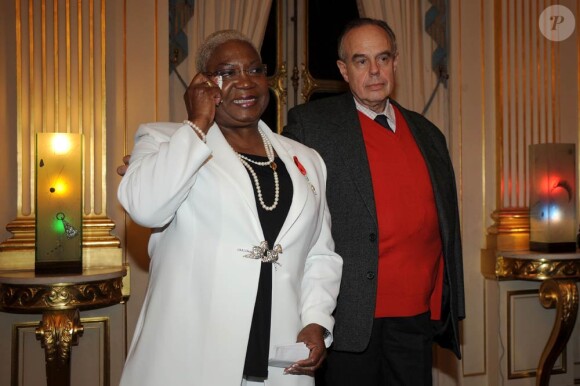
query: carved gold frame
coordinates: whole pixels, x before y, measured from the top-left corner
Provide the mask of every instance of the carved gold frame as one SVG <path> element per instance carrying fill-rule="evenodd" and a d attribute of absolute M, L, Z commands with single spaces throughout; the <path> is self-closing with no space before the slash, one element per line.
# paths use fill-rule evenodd
<path fill-rule="evenodd" d="M 81 318 L 80 322 L 86 329 L 88 325 L 102 324 L 103 333 L 103 350 L 102 354 L 104 358 L 103 369 L 103 386 L 110 386 L 111 371 L 110 360 L 110 352 L 111 348 L 110 339 L 110 317 L 89 317 L 87 318 Z M 12 327 L 12 339 L 11 362 L 11 386 L 19 386 L 20 384 L 19 374 L 20 370 L 19 363 L 19 331 L 23 329 L 35 329 L 39 326 L 38 322 L 26 322 L 22 323 L 15 323 Z"/>
<path fill-rule="evenodd" d="M 45 278 L 37 278 L 33 272 L 5 272 L 0 275 L 0 311 L 27 314 L 42 314 L 42 318 L 35 330 L 36 339 L 39 340 L 45 354 L 45 364 L 48 386 L 70 386 L 72 347 L 78 344 L 85 329 L 81 322 L 80 310 L 93 310 L 121 303 L 126 300 L 122 290 L 126 270 L 102 269 L 92 271 L 85 271 L 82 275 Z M 12 353 L 13 357 L 19 355 L 17 332 L 13 327 Z M 19 362 L 17 360 L 13 362 L 12 375 L 13 382 L 18 379 L 18 368 L 13 366 Z M 110 362 L 110 354 L 107 349 L 105 359 Z"/>
<path fill-rule="evenodd" d="M 309 101 L 311 96 L 316 92 L 323 92 L 338 93 L 347 91 L 349 88 L 346 82 L 342 81 L 314 78 L 309 71 L 309 52 L 308 48 L 309 24 L 308 9 L 309 1 L 305 0 L 304 2 L 305 28 L 303 36 L 304 58 L 302 65 L 301 75 L 302 79 L 302 89 L 300 93 L 303 100 L 305 102 Z"/>
<path fill-rule="evenodd" d="M 284 59 L 284 43 L 283 45 L 284 37 L 283 21 L 284 19 L 284 11 L 283 6 L 285 2 L 282 0 L 276 0 L 277 13 L 276 18 L 276 69 L 274 74 L 268 78 L 268 82 L 270 89 L 274 93 L 276 102 L 276 132 L 281 133 L 283 126 L 283 113 L 284 109 L 287 104 L 287 87 L 286 83 L 287 75 L 287 67 L 286 62 Z"/>
<path fill-rule="evenodd" d="M 533 370 L 516 372 L 512 372 L 512 346 L 513 338 L 511 334 L 512 319 L 511 304 L 511 298 L 520 295 L 529 295 L 533 294 L 538 295 L 540 290 L 518 290 L 516 291 L 508 291 L 506 295 L 507 297 L 506 301 L 507 305 L 507 339 L 508 343 L 507 352 L 507 361 L 508 379 L 515 379 L 536 377 L 538 372 L 537 368 Z M 565 347 L 561 353 L 561 367 L 552 369 L 551 374 L 562 374 L 567 372 L 567 351 Z"/>

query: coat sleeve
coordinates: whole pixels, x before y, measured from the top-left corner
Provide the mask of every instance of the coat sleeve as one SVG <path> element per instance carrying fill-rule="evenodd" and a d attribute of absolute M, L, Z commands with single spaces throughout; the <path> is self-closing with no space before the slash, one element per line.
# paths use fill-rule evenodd
<path fill-rule="evenodd" d="M 170 222 L 181 204 L 187 196 L 196 179 L 196 173 L 209 158 L 211 151 L 187 125 L 155 123 L 141 125 L 136 133 L 134 147 L 132 151 L 129 167 L 118 188 L 118 199 L 122 205 L 134 221 L 143 226 L 152 228 L 161 227 Z"/>
<path fill-rule="evenodd" d="M 298 111 L 295 107 L 289 110 L 287 119 L 288 123 L 284 128 L 282 132 L 282 135 L 288 138 L 292 139 L 301 143 L 304 143 L 304 132 L 303 128 Z"/>
<path fill-rule="evenodd" d="M 331 334 L 324 339 L 327 347 L 332 343 L 332 334 L 334 323 L 333 312 L 336 306 L 342 273 L 342 258 L 334 252 L 334 243 L 331 233 L 331 218 L 326 200 L 326 188 L 320 192 L 320 207 L 318 216 L 319 222 L 317 235 L 306 259 L 302 284 L 302 297 L 301 308 L 302 322 L 304 326 L 313 323 L 321 325 Z M 320 185 L 325 187 L 326 177 L 326 169 L 322 158 L 316 153 L 322 180 Z"/>

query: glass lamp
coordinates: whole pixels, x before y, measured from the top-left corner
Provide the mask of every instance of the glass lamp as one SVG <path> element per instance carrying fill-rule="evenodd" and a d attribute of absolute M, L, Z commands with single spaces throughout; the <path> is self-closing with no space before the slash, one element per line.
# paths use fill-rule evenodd
<path fill-rule="evenodd" d="M 82 273 L 82 134 L 60 133 L 36 133 L 36 228 L 35 270 L 37 274 L 71 273 Z"/>
<path fill-rule="evenodd" d="M 577 194 L 575 169 L 576 161 L 575 144 L 550 143 L 529 145 L 530 189 L 530 250 L 551 253 L 576 252 L 576 200 Z"/>

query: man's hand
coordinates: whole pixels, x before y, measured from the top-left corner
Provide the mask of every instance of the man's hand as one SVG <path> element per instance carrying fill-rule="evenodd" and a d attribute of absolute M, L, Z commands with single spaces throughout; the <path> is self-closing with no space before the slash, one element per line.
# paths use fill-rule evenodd
<path fill-rule="evenodd" d="M 130 155 L 125 155 L 122 160 L 123 160 L 123 165 L 122 165 L 117 168 L 117 172 L 120 176 L 124 176 L 127 170 L 130 160 Z"/>
<path fill-rule="evenodd" d="M 325 329 L 320 325 L 312 323 L 303 328 L 298 335 L 297 342 L 304 342 L 310 351 L 309 357 L 306 359 L 298 361 L 290 367 L 285 369 L 284 372 L 288 374 L 314 376 L 315 370 L 319 368 L 326 357 L 327 354 L 324 342 L 324 335 Z"/>

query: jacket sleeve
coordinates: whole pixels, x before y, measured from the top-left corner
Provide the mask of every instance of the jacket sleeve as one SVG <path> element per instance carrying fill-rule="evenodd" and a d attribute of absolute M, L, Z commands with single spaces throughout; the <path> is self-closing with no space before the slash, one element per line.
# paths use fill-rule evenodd
<path fill-rule="evenodd" d="M 300 120 L 299 111 L 295 108 L 289 109 L 287 120 L 288 121 L 281 134 L 286 137 L 302 143 L 304 142 L 304 130 Z"/>
<path fill-rule="evenodd" d="M 301 306 L 302 322 L 304 326 L 313 323 L 321 325 L 331 334 L 324 339 L 327 347 L 333 342 L 332 333 L 334 325 L 334 319 L 332 315 L 335 308 L 340 286 L 342 271 L 342 258 L 334 252 L 334 243 L 331 233 L 331 219 L 326 199 L 326 169 L 322 159 L 316 152 L 321 172 L 319 187 L 325 187 L 319 192 L 321 201 L 318 217 L 319 221 L 315 239 L 306 259 L 302 284 L 302 293 Z"/>
<path fill-rule="evenodd" d="M 129 167 L 118 188 L 118 199 L 122 205 L 134 221 L 143 226 L 152 228 L 161 227 L 169 223 L 188 194 L 195 181 L 197 172 L 210 156 L 211 151 L 187 125 L 154 123 L 141 125 L 136 134 L 134 147 L 132 151 Z"/>

